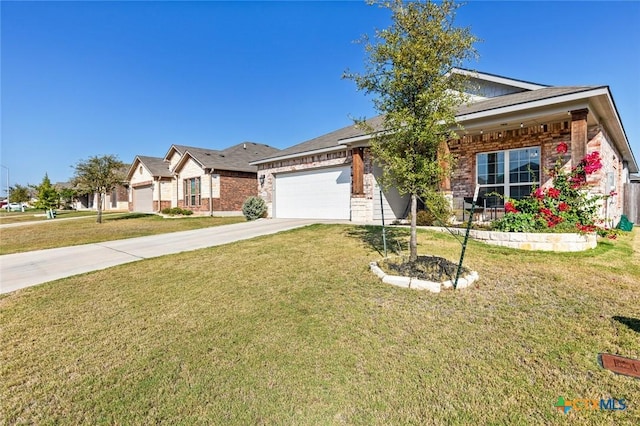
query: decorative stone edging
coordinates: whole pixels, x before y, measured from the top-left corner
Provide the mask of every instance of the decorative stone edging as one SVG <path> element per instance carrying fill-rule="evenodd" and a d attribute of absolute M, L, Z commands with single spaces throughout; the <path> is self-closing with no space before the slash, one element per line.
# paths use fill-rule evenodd
<path fill-rule="evenodd" d="M 531 233 L 470 230 L 469 236 L 475 240 L 493 245 L 505 247 L 532 251 L 536 250 L 541 251 L 572 252 L 583 251 L 595 248 L 597 245 L 597 239 L 596 234 L 560 233 Z M 464 235 L 467 230 L 459 228 L 450 228 L 451 231 L 459 235 Z M 431 228 L 440 231 L 447 231 L 446 228 L 436 227 Z"/>
<path fill-rule="evenodd" d="M 420 279 L 413 277 L 396 276 L 387 274 L 378 266 L 377 262 L 370 262 L 370 270 L 385 283 L 405 288 L 409 288 L 419 290 L 428 290 L 435 293 L 439 293 L 442 288 L 452 288 L 454 283 L 450 280 L 441 283 Z M 480 277 L 476 271 L 473 271 L 465 277 L 459 278 L 456 289 L 462 289 L 468 287 Z"/>

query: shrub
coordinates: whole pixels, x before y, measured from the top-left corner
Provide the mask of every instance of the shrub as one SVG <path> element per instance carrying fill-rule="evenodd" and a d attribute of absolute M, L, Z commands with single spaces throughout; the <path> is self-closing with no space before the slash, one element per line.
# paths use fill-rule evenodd
<path fill-rule="evenodd" d="M 569 172 L 563 169 L 563 154 L 567 153 L 567 143 L 561 142 L 556 149 L 559 156 L 554 168 L 550 171 L 553 181 L 552 186 L 546 188 L 537 187 L 529 196 L 519 200 L 508 200 L 505 204 L 505 216 L 494 223 L 494 229 L 511 232 L 545 232 L 570 231 L 582 233 L 598 232 L 599 235 L 615 238 L 616 234 L 614 230 L 597 226 L 599 203 L 616 194 L 598 195 L 589 193 L 588 176 L 593 174 L 602 168 L 602 164 L 599 152 L 595 151 L 587 155 L 575 166 Z"/>
<path fill-rule="evenodd" d="M 425 210 L 419 210 L 416 215 L 416 222 L 417 226 L 447 225 L 452 214 L 452 213 L 449 201 L 439 192 L 428 192 L 423 195 L 423 201 L 425 205 Z M 410 220 L 411 216 L 407 219 Z"/>
<path fill-rule="evenodd" d="M 184 215 L 188 216 L 193 214 L 193 211 L 187 209 L 183 209 L 178 207 L 175 207 L 171 208 L 166 208 L 161 210 L 161 213 L 168 215 Z"/>
<path fill-rule="evenodd" d="M 267 212 L 267 207 L 265 202 L 261 197 L 251 196 L 245 200 L 242 207 L 242 211 L 244 215 L 248 221 L 255 220 L 259 218 L 265 217 Z"/>

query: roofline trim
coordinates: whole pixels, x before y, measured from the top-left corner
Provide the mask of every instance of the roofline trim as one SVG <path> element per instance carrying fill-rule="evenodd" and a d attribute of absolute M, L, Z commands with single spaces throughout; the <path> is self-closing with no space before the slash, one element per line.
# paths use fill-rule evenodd
<path fill-rule="evenodd" d="M 548 85 L 544 85 L 505 77 L 488 73 L 469 70 L 461 68 L 453 68 L 452 71 L 453 72 L 470 77 L 473 77 L 496 83 L 517 87 L 528 90 L 534 90 L 551 87 Z"/>
<path fill-rule="evenodd" d="M 492 108 L 472 113 L 456 116 L 456 121 L 460 122 L 478 119 L 498 114 L 506 114 L 520 111 L 524 109 L 536 108 L 548 106 L 558 103 L 575 101 L 599 95 L 608 94 L 607 86 L 603 86 L 569 94 L 559 95 L 533 101 L 528 101 L 501 107 Z"/>
<path fill-rule="evenodd" d="M 285 160 L 293 158 L 297 158 L 304 155 L 311 155 L 324 153 L 328 152 L 337 151 L 349 148 L 343 144 L 339 144 L 334 146 L 310 151 L 303 151 L 296 153 L 286 155 L 277 157 L 272 157 L 270 158 L 257 160 L 249 163 L 251 165 L 256 165 Z"/>

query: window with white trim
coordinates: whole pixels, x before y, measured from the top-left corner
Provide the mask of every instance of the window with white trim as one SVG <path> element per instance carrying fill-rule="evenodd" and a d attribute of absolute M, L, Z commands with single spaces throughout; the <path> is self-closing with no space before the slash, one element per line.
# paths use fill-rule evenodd
<path fill-rule="evenodd" d="M 184 179 L 184 206 L 200 206 L 201 201 L 200 198 L 200 177 L 188 179 Z"/>
<path fill-rule="evenodd" d="M 504 201 L 500 196 L 486 194 L 496 193 L 505 198 L 520 199 L 530 195 L 534 186 L 540 186 L 540 147 L 531 147 L 523 149 L 517 149 L 477 154 L 476 169 L 477 184 L 480 185 L 480 196 L 485 198 L 487 207 L 500 207 L 504 205 Z"/>

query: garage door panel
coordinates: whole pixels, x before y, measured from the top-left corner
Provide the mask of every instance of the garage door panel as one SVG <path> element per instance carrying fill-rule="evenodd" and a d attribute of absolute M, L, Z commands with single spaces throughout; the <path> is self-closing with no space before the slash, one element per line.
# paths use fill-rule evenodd
<path fill-rule="evenodd" d="M 289 173 L 276 175 L 274 216 L 283 218 L 350 219 L 350 194 L 351 184 L 350 167 L 346 167 L 332 168 Z"/>
<path fill-rule="evenodd" d="M 142 212 L 146 213 L 153 212 L 153 194 L 152 185 L 147 186 L 137 187 L 133 188 L 133 208 L 134 212 Z"/>

